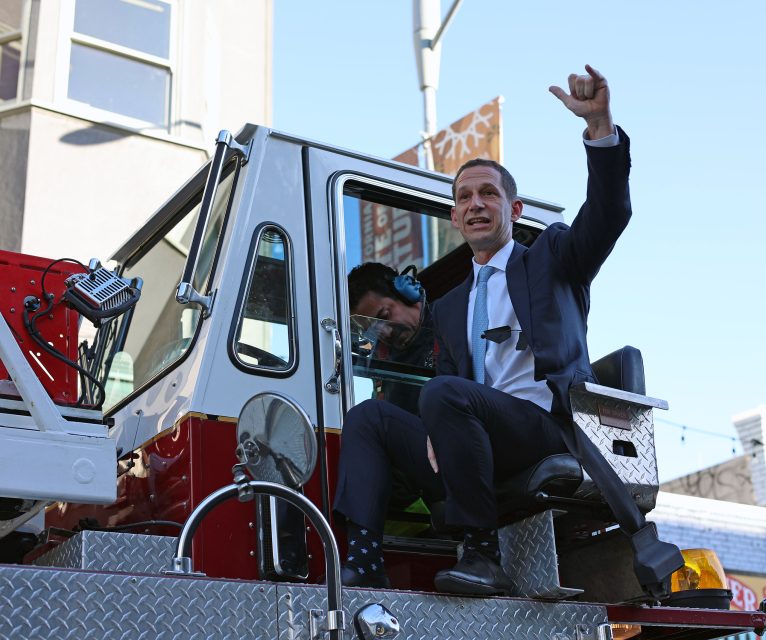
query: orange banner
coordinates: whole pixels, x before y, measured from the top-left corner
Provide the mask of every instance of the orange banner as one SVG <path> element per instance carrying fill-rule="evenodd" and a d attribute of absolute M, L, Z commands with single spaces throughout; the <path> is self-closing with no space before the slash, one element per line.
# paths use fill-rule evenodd
<path fill-rule="evenodd" d="M 435 170 L 453 176 L 462 164 L 471 159 L 479 157 L 494 160 L 502 164 L 502 122 L 501 113 L 502 97 L 497 97 L 438 132 L 432 140 L 432 150 Z M 418 166 L 418 158 L 422 152 L 423 142 L 396 156 L 394 160 Z"/>
<path fill-rule="evenodd" d="M 467 161 L 478 157 L 494 160 L 502 164 L 502 97 L 497 97 L 438 132 L 432 139 L 431 148 L 435 170 L 450 175 L 456 174 L 458 169 Z M 442 224 L 438 229 L 431 227 L 429 233 L 429 263 L 441 256 L 445 255 L 463 243 L 458 230 Z M 394 160 L 417 166 L 427 164 L 418 160 L 426 154 L 423 142 L 395 156 Z"/>
<path fill-rule="evenodd" d="M 422 269 L 425 263 L 423 232 L 423 216 L 376 203 L 361 202 L 360 221 L 362 241 L 362 260 L 381 262 L 399 270 L 410 264 Z M 431 146 L 435 170 L 454 175 L 464 162 L 479 157 L 502 162 L 501 97 L 497 97 L 437 133 L 432 140 Z M 448 226 L 442 226 L 438 229 L 429 226 L 429 263 L 463 243 L 460 233 Z M 419 159 L 425 154 L 424 143 L 420 143 L 398 155 L 393 160 L 416 166 L 425 165 Z"/>

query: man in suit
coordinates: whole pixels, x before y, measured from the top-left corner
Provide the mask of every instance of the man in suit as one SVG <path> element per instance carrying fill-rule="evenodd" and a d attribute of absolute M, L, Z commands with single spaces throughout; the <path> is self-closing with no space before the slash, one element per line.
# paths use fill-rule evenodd
<path fill-rule="evenodd" d="M 630 140 L 613 124 L 607 79 L 589 65 L 584 75 L 569 75 L 569 93 L 556 86 L 549 89 L 569 110 L 586 121 L 584 137 L 589 171 L 587 198 L 571 226 L 552 224 L 528 249 L 512 241 L 512 227 L 524 208 L 511 175 L 499 164 L 477 158 L 459 169 L 453 185 L 452 221 L 474 253 L 472 272 L 466 281 L 434 303 L 433 320 L 438 346 L 437 376 L 426 384 L 420 396 L 420 418 L 403 416 L 395 407 L 362 403 L 349 412 L 344 427 L 336 510 L 349 520 L 349 539 L 357 549 L 380 530 L 385 512 L 385 464 L 397 466 L 430 492 L 444 491 L 446 523 L 464 530 L 464 553 L 455 568 L 437 573 L 434 583 L 440 591 L 488 595 L 507 591 L 507 579 L 500 567 L 496 527 L 497 515 L 493 484 L 551 454 L 573 451 L 600 487 L 621 524 L 631 534 L 646 530 L 643 518 L 599 453 L 572 427 L 568 388 L 581 381 L 593 381 L 586 340 L 590 284 L 630 219 L 631 210 L 628 185 Z M 351 574 L 357 568 L 351 560 L 344 569 L 344 582 L 361 586 L 375 574 L 386 584 L 381 562 L 376 560 L 377 575 L 366 568 L 362 582 Z M 356 483 L 350 457 L 364 456 L 365 481 L 375 486 L 371 488 Z M 668 545 L 672 565 L 680 556 L 676 548 Z M 429 475 L 421 457 L 424 449 L 433 472 Z M 641 576 L 643 584 L 657 578 Z"/>
<path fill-rule="evenodd" d="M 453 187 L 455 203 L 450 219 L 474 252 L 471 277 L 434 304 L 434 323 L 440 343 L 439 375 L 422 389 L 421 410 L 429 437 L 429 458 L 435 471 L 440 470 L 446 493 L 446 521 L 465 529 L 468 552 L 454 569 L 437 575 L 436 587 L 447 591 L 491 593 L 503 586 L 495 529 L 497 516 L 492 483 L 533 464 L 548 452 L 567 451 L 564 436 L 569 412 L 569 388 L 574 383 L 592 379 L 586 340 L 590 284 L 632 215 L 628 188 L 629 140 L 612 122 L 607 81 L 596 70 L 586 66 L 587 75 L 569 77 L 569 95 L 557 86 L 550 89 L 569 110 L 586 120 L 585 140 L 589 173 L 587 199 L 571 226 L 552 224 L 529 249 L 512 241 L 512 225 L 521 216 L 523 204 L 517 196 L 515 181 L 505 169 L 495 163 L 480 160 L 469 162 L 458 171 Z M 511 329 L 510 335 L 500 343 L 475 338 L 474 324 L 484 322 L 480 332 L 505 325 Z M 458 314 L 448 310 L 464 308 L 468 313 Z M 484 310 L 477 309 L 477 297 Z"/>

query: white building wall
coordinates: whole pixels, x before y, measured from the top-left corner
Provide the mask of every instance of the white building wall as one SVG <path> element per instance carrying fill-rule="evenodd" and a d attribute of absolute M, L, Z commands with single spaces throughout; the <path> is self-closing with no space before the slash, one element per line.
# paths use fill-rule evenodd
<path fill-rule="evenodd" d="M 16 101 L 0 102 L 0 173 L 14 184 L 2 186 L 14 196 L 0 201 L 0 247 L 53 258 L 70 257 L 85 261 L 91 257 L 106 258 L 208 158 L 219 129 L 237 130 L 246 122 L 271 125 L 272 0 L 245 2 L 238 0 L 170 0 L 174 14 L 170 125 L 168 131 L 140 125 L 117 113 L 110 113 L 68 99 L 69 58 L 76 0 L 22 0 L 26 17 L 23 40 L 25 61 L 19 97 Z"/>
<path fill-rule="evenodd" d="M 105 261 L 150 215 L 177 188 L 206 161 L 206 153 L 201 150 L 134 135 L 120 129 L 97 125 L 63 114 L 42 109 L 33 109 L 29 148 L 24 227 L 21 252 L 50 257 L 72 257 L 86 262 L 92 256 Z"/>
<path fill-rule="evenodd" d="M 750 457 L 751 476 L 756 503 L 760 505 L 766 505 L 766 461 L 764 447 L 766 440 L 766 434 L 764 434 L 764 426 L 766 426 L 766 405 L 762 405 L 752 410 L 738 414 L 732 417 L 732 421 L 736 429 L 745 454 Z"/>
<path fill-rule="evenodd" d="M 766 508 L 684 495 L 660 492 L 657 501 L 657 507 L 646 517 L 656 523 L 660 537 L 676 544 L 681 548 L 709 548 L 715 550 L 727 572 L 766 574 Z"/>

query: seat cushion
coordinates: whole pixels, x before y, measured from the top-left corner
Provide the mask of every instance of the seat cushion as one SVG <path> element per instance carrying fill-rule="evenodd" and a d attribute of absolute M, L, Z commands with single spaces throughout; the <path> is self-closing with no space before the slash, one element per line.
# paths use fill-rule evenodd
<path fill-rule="evenodd" d="M 501 514 L 505 512 L 507 508 L 515 508 L 522 504 L 528 504 L 536 501 L 536 495 L 541 491 L 555 496 L 566 497 L 572 496 L 584 478 L 581 466 L 571 454 L 555 454 L 547 457 L 530 467 L 503 481 L 496 484 L 495 489 Z"/>

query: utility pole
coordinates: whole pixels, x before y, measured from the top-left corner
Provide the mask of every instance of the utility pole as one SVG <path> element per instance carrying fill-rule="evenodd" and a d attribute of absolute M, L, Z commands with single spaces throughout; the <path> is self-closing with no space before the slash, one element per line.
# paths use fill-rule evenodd
<path fill-rule="evenodd" d="M 436 93 L 438 89 L 440 68 L 441 38 L 450 24 L 462 0 L 454 0 L 444 20 L 441 20 L 440 0 L 413 0 L 414 43 L 419 84 L 423 93 L 424 115 L 424 128 L 422 134 L 424 145 L 426 167 L 430 170 L 434 170 L 433 152 L 431 144 L 433 136 L 437 133 L 437 120 Z"/>

